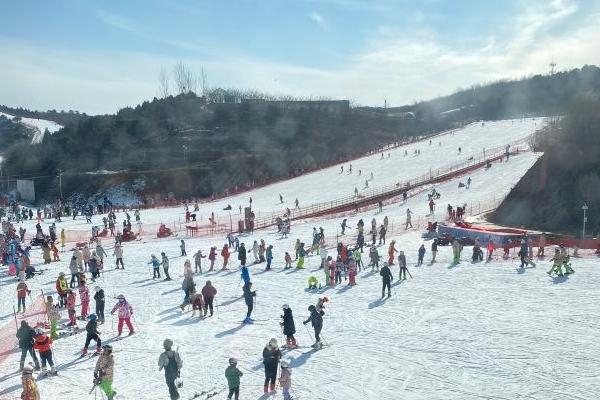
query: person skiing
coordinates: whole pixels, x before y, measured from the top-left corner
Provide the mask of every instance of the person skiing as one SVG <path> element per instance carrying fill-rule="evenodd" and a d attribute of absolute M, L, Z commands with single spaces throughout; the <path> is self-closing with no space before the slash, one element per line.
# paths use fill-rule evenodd
<path fill-rule="evenodd" d="M 229 366 L 226 368 L 225 373 L 226 381 L 227 379 L 229 393 L 228 394 L 227 400 L 239 400 L 240 378 L 243 374 L 241 370 L 237 368 L 237 359 L 233 358 L 228 358 Z"/>
<path fill-rule="evenodd" d="M 242 286 L 243 291 L 243 295 L 247 309 L 247 313 L 246 317 L 243 321 L 244 324 L 252 323 L 251 314 L 253 310 L 254 302 L 254 298 L 256 295 L 256 291 L 251 290 L 252 286 L 252 282 L 247 282 Z"/>
<path fill-rule="evenodd" d="M 403 251 L 400 251 L 398 256 L 399 274 L 399 280 L 406 280 L 406 273 L 408 272 L 407 265 L 406 257 Z"/>
<path fill-rule="evenodd" d="M 40 368 L 39 361 L 33 348 L 34 344 L 34 338 L 36 334 L 33 328 L 23 319 L 19 328 L 16 333 L 16 337 L 18 338 L 18 345 L 21 350 L 20 365 L 20 370 L 23 370 L 26 356 L 28 352 L 33 359 L 35 366 L 35 370 L 39 372 Z"/>
<path fill-rule="evenodd" d="M 280 378 L 279 379 L 279 383 L 283 389 L 283 400 L 293 400 L 290 394 L 291 384 L 291 371 L 288 362 L 283 359 L 280 364 L 281 368 Z"/>
<path fill-rule="evenodd" d="M 389 267 L 388 267 L 387 263 L 384 263 L 383 266 L 380 271 L 380 275 L 382 278 L 382 293 L 381 297 L 384 298 L 385 294 L 385 290 L 387 287 L 388 294 L 388 298 L 391 297 L 391 281 L 393 281 L 393 277 Z"/>
<path fill-rule="evenodd" d="M 183 364 L 180 356 L 178 352 L 172 350 L 173 342 L 171 339 L 164 339 L 163 344 L 164 352 L 160 354 L 158 361 L 159 370 L 160 372 L 163 368 L 165 372 L 165 379 L 171 400 L 176 400 L 180 398 L 175 381 L 180 375 L 180 371 Z"/>
<path fill-rule="evenodd" d="M 376 246 L 371 246 L 369 252 L 370 264 L 372 268 L 371 270 L 373 271 L 375 270 L 379 271 L 379 259 L 380 257 Z"/>
<path fill-rule="evenodd" d="M 431 246 L 431 251 L 432 255 L 431 264 L 435 263 L 438 249 L 438 242 L 437 238 L 433 240 Z"/>
<path fill-rule="evenodd" d="M 99 258 L 94 250 L 88 262 L 89 270 L 92 276 L 91 280 L 93 281 L 94 283 L 96 278 L 100 276 L 100 274 L 99 270 L 101 266 L 99 263 Z"/>
<path fill-rule="evenodd" d="M 285 265 L 284 269 L 288 269 L 292 268 L 292 260 L 290 254 L 287 252 L 285 252 L 284 261 L 285 261 Z"/>
<path fill-rule="evenodd" d="M 241 269 L 241 279 L 244 283 L 245 284 L 249 283 L 251 280 L 249 272 L 249 269 L 246 267 L 248 266 L 243 265 Z"/>
<path fill-rule="evenodd" d="M 67 299 L 67 308 L 69 320 L 70 321 L 68 325 L 69 326 L 77 327 L 76 326 L 76 308 L 75 310 L 76 302 L 76 297 L 75 292 L 71 289 L 68 290 Z"/>
<path fill-rule="evenodd" d="M 105 393 L 107 400 L 113 400 L 117 393 L 112 387 L 114 364 L 114 359 L 112 353 L 112 345 L 104 345 L 103 350 L 98 359 L 94 371 L 94 383 L 99 386 L 101 390 Z"/>
<path fill-rule="evenodd" d="M 153 275 L 153 280 L 157 278 L 159 279 L 161 278 L 160 273 L 160 267 L 161 263 L 158 259 L 154 254 L 153 255 L 152 253 L 150 262 L 148 264 L 152 265 Z"/>
<path fill-rule="evenodd" d="M 246 256 L 247 255 L 244 243 L 241 243 L 238 250 L 238 259 L 240 262 L 241 266 L 245 266 L 247 261 Z"/>
<path fill-rule="evenodd" d="M 182 257 L 187 256 L 186 249 L 185 241 L 182 238 L 180 242 L 180 247 L 181 255 Z"/>
<path fill-rule="evenodd" d="M 168 270 L 169 270 L 169 260 L 165 252 L 161 252 L 161 264 L 163 268 L 163 271 L 165 275 L 165 281 L 171 281 Z"/>
<path fill-rule="evenodd" d="M 424 244 L 421 244 L 421 245 L 418 250 L 418 264 L 416 265 L 420 266 L 423 265 L 423 261 L 426 251 Z"/>
<path fill-rule="evenodd" d="M 96 354 L 99 354 L 102 346 L 100 337 L 99 336 L 100 334 L 97 328 L 97 317 L 95 314 L 91 314 L 88 318 L 89 320 L 86 326 L 86 338 L 83 350 L 82 351 L 82 356 L 87 355 L 90 342 L 93 340 L 96 342 Z"/>
<path fill-rule="evenodd" d="M 413 226 L 411 222 L 413 212 L 409 209 L 406 210 L 406 215 L 405 230 L 407 230 L 409 226 L 412 228 L 413 228 Z"/>
<path fill-rule="evenodd" d="M 490 238 L 488 241 L 486 248 L 487 250 L 487 260 L 488 262 L 492 260 L 493 250 L 494 252 L 495 247 L 492 239 Z"/>
<path fill-rule="evenodd" d="M 274 246 L 270 245 L 266 248 L 266 270 L 270 270 L 271 268 L 271 264 L 273 257 L 273 247 Z"/>
<path fill-rule="evenodd" d="M 74 288 L 76 283 L 79 284 L 79 279 L 80 271 L 76 256 L 74 255 L 73 255 L 70 261 L 69 265 L 69 269 L 71 274 L 71 278 L 69 284 L 69 288 Z"/>
<path fill-rule="evenodd" d="M 356 281 L 355 281 L 357 273 L 357 268 L 355 259 L 353 257 L 352 252 L 348 252 L 348 261 L 347 265 L 349 277 L 349 281 L 348 285 L 350 286 L 354 286 L 356 285 Z"/>
<path fill-rule="evenodd" d="M 37 385 L 33 376 L 33 369 L 31 366 L 27 366 L 21 369 L 22 375 L 21 379 L 22 387 L 22 391 L 19 399 L 26 400 L 41 400 L 40 395 L 38 390 Z"/>
<path fill-rule="evenodd" d="M 133 315 L 133 309 L 131 305 L 125 299 L 124 295 L 121 294 L 117 296 L 118 301 L 113 308 L 111 312 L 111 315 L 115 313 L 118 309 L 118 336 L 120 337 L 122 333 L 123 324 L 125 323 L 127 325 L 129 332 L 129 336 L 135 333 L 131 322 L 131 318 Z"/>
<path fill-rule="evenodd" d="M 221 251 L 221 255 L 223 258 L 223 263 L 222 270 L 227 270 L 228 260 L 230 256 L 229 248 L 228 244 L 224 244 L 222 249 Z"/>
<path fill-rule="evenodd" d="M 89 311 L 89 303 L 90 299 L 89 294 L 89 290 L 86 284 L 85 275 L 81 275 L 83 279 L 80 280 L 79 290 L 78 288 L 81 306 L 81 312 L 80 319 L 85 320 L 88 315 Z"/>
<path fill-rule="evenodd" d="M 201 260 L 202 258 L 206 258 L 206 256 L 202 254 L 202 250 L 198 250 L 193 256 L 194 261 L 195 265 L 195 273 L 202 273 Z"/>
<path fill-rule="evenodd" d="M 551 276 L 553 274 L 551 273 L 555 273 L 559 276 L 563 276 L 562 267 L 563 262 L 563 258 L 560 252 L 560 248 L 556 246 L 554 255 L 550 260 L 548 260 L 553 262 L 551 269 L 546 273 Z"/>
<path fill-rule="evenodd" d="M 123 249 L 121 244 L 116 242 L 115 247 L 113 253 L 116 259 L 116 269 L 119 269 L 119 264 L 121 265 L 121 269 L 124 269 L 123 258 Z"/>
<path fill-rule="evenodd" d="M 57 293 L 59 296 L 59 307 L 62 307 L 61 308 L 66 306 L 67 294 L 69 288 L 65 278 L 65 274 L 61 271 L 55 285 Z"/>
<path fill-rule="evenodd" d="M 95 302 L 95 313 L 99 322 L 102 324 L 105 322 L 104 310 L 105 306 L 105 298 L 103 289 L 96 285 L 95 290 L 94 298 Z"/>
<path fill-rule="evenodd" d="M 298 250 L 298 263 L 297 261 L 296 269 L 304 269 L 304 259 L 306 255 L 306 251 L 304 248 L 304 243 L 300 243 Z"/>
<path fill-rule="evenodd" d="M 394 261 L 395 253 L 399 252 L 398 251 L 395 247 L 395 240 L 392 240 L 390 243 L 388 250 L 388 265 L 394 265 Z"/>
<path fill-rule="evenodd" d="M 462 248 L 462 247 L 459 241 L 455 238 L 452 243 L 453 255 L 453 263 L 455 264 L 459 264 L 460 262 L 460 256 Z"/>
<path fill-rule="evenodd" d="M 52 296 L 47 296 L 46 298 L 45 307 L 46 313 L 50 326 L 50 335 L 52 339 L 58 339 L 58 322 L 60 319 L 60 315 L 57 309 L 54 305 Z"/>
<path fill-rule="evenodd" d="M 108 257 L 108 255 L 104 249 L 100 242 L 98 242 L 96 246 L 96 254 L 99 258 L 100 262 L 100 264 L 103 264 L 103 261 L 105 257 Z"/>
<path fill-rule="evenodd" d="M 520 258 L 521 263 L 520 268 L 524 268 L 529 264 L 527 260 L 528 252 L 527 242 L 526 239 L 522 239 L 520 243 L 520 249 L 518 254 Z"/>
<path fill-rule="evenodd" d="M 195 287 L 196 287 L 195 283 L 193 279 L 193 275 L 188 273 L 184 273 L 184 278 L 181 286 L 184 293 L 184 297 L 183 301 L 180 306 L 181 310 L 184 311 L 186 306 L 190 303 L 190 299 L 191 295 L 196 291 Z M 189 260 L 186 260 L 186 264 L 189 264 L 189 268 L 191 271 L 191 263 L 189 263 Z"/>
<path fill-rule="evenodd" d="M 190 303 L 191 301 L 192 307 L 192 317 L 196 316 L 196 311 L 198 311 L 200 317 L 203 317 L 204 307 L 204 302 L 203 297 L 201 292 L 196 292 L 191 295 Z"/>
<path fill-rule="evenodd" d="M 280 350 L 276 339 L 272 337 L 263 350 L 262 357 L 263 355 L 263 363 L 265 368 L 264 393 L 269 393 L 275 391 L 275 383 L 276 381 L 279 363 L 282 355 Z"/>
<path fill-rule="evenodd" d="M 34 338 L 34 344 L 33 348 L 38 351 L 40 356 L 42 368 L 41 376 L 52 375 L 56 375 L 56 370 L 54 366 L 52 348 L 52 339 L 48 336 L 44 334 L 44 330 L 41 328 L 36 329 L 36 334 Z M 46 368 L 47 363 L 50 367 L 49 373 Z"/>
<path fill-rule="evenodd" d="M 296 331 L 295 329 L 295 325 L 293 317 L 292 310 L 288 304 L 284 304 L 282 307 L 283 311 L 283 315 L 281 316 L 282 320 L 281 324 L 283 333 L 286 337 L 286 343 L 287 347 L 292 348 L 296 348 L 297 344 L 294 335 Z"/>
<path fill-rule="evenodd" d="M 342 232 L 341 230 L 341 235 L 344 235 L 345 234 L 345 230 L 347 226 L 347 219 L 343 219 L 342 224 L 341 222 L 341 226 Z"/>
<path fill-rule="evenodd" d="M 16 312 L 21 312 L 21 307 L 24 314 L 26 310 L 25 300 L 26 296 L 30 294 L 32 290 L 29 290 L 27 285 L 25 282 L 25 277 L 22 277 L 17 285 L 16 289 L 17 291 L 18 307 L 18 311 Z"/>
<path fill-rule="evenodd" d="M 217 292 L 216 288 L 213 286 L 211 281 L 207 279 L 205 286 L 202 288 L 201 293 L 203 298 L 204 306 L 204 317 L 206 317 L 208 311 L 210 310 L 210 316 L 213 317 L 213 309 L 214 297 L 216 296 Z"/>
<path fill-rule="evenodd" d="M 322 344 L 320 338 L 320 333 L 322 329 L 323 319 L 321 315 L 317 310 L 317 309 L 314 305 L 310 305 L 308 308 L 310 315 L 308 319 L 302 322 L 305 325 L 310 322 L 314 330 L 315 342 L 312 347 L 317 348 L 321 348 Z"/>

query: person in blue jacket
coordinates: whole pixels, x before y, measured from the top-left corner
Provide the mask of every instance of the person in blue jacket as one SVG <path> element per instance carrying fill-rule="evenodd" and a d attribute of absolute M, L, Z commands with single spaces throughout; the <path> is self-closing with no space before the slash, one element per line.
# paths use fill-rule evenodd
<path fill-rule="evenodd" d="M 273 257 L 272 251 L 273 247 L 272 245 L 269 245 L 266 250 L 266 261 L 267 263 L 266 270 L 270 270 L 271 268 L 271 264 Z"/>
<path fill-rule="evenodd" d="M 155 255 L 151 255 L 151 261 L 147 264 L 151 264 L 153 269 L 153 279 L 159 278 L 160 279 L 161 278 L 160 273 L 160 269 L 161 263 Z"/>

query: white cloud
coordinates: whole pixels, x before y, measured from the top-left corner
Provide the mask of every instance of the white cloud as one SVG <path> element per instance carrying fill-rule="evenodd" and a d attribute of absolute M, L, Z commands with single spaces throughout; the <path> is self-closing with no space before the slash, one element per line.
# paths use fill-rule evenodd
<path fill-rule="evenodd" d="M 96 11 L 96 15 L 99 20 L 108 25 L 119 29 L 131 32 L 137 32 L 137 29 L 134 25 L 129 19 L 122 16 L 111 13 L 100 9 Z"/>
<path fill-rule="evenodd" d="M 325 21 L 322 15 L 316 12 L 312 12 L 310 15 L 310 19 L 318 25 L 323 29 L 327 28 L 326 27 Z"/>

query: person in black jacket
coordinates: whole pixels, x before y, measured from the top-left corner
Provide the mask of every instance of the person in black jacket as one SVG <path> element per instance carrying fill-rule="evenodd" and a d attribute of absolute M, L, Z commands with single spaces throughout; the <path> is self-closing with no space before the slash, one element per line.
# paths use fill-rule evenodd
<path fill-rule="evenodd" d="M 286 337 L 286 342 L 288 347 L 292 348 L 296 348 L 297 344 L 294 335 L 296 331 L 292 311 L 288 304 L 284 304 L 282 308 L 283 308 L 283 314 L 281 317 L 283 320 L 281 324 L 283 328 L 283 333 Z"/>
<path fill-rule="evenodd" d="M 253 321 L 250 317 L 253 310 L 254 300 L 255 295 L 256 297 L 256 291 L 252 291 L 251 289 L 252 285 L 252 282 L 248 282 L 244 284 L 243 289 L 243 295 L 245 302 L 247 306 L 247 315 L 245 319 L 244 318 L 243 323 L 252 323 Z"/>
<path fill-rule="evenodd" d="M 239 248 L 238 251 L 238 260 L 239 260 L 241 265 L 244 266 L 246 263 L 246 252 L 244 243 L 241 243 Z"/>
<path fill-rule="evenodd" d="M 96 286 L 95 289 L 94 299 L 96 304 L 96 306 L 95 310 L 98 321 L 102 324 L 105 322 L 104 311 L 105 304 L 105 300 L 104 291 L 100 287 Z"/>
<path fill-rule="evenodd" d="M 97 316 L 94 314 L 90 314 L 88 318 L 89 320 L 86 326 L 86 332 L 87 332 L 85 344 L 82 352 L 82 356 L 86 355 L 88 351 L 88 347 L 92 339 L 96 342 L 96 354 L 100 354 L 102 346 L 101 345 L 101 341 L 99 337 L 99 333 L 97 329 Z"/>
<path fill-rule="evenodd" d="M 19 341 L 19 347 L 21 350 L 20 366 L 20 370 L 23 370 L 25 359 L 28 352 L 31 355 L 34 361 L 35 366 L 35 370 L 40 370 L 40 367 L 38 359 L 33 349 L 34 342 L 34 338 L 36 334 L 33 328 L 29 326 L 27 322 L 23 320 L 20 327 L 17 331 L 16 336 Z"/>
<path fill-rule="evenodd" d="M 275 389 L 275 384 L 277 376 L 279 362 L 281 358 L 281 352 L 279 349 L 276 339 L 272 338 L 268 343 L 263 350 L 263 363 L 265 367 L 264 393 L 269 393 L 269 388 L 272 393 Z"/>
<path fill-rule="evenodd" d="M 320 339 L 320 333 L 322 329 L 323 320 L 321 314 L 319 313 L 314 305 L 310 305 L 308 308 L 311 314 L 307 320 L 302 323 L 305 325 L 309 322 L 311 322 L 311 324 L 314 329 L 315 339 L 315 343 L 312 347 L 319 348 L 323 346 Z"/>
<path fill-rule="evenodd" d="M 384 298 L 385 294 L 385 290 L 387 287 L 388 294 L 388 298 L 391 297 L 391 282 L 393 279 L 393 277 L 389 267 L 387 263 L 384 262 L 383 266 L 380 271 L 380 274 L 382 278 L 382 296 L 380 297 Z"/>

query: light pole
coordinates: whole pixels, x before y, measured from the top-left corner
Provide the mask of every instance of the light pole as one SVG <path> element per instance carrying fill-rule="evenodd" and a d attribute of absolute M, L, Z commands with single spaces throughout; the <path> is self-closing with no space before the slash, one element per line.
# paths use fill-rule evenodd
<path fill-rule="evenodd" d="M 583 219 L 582 236 L 582 240 L 586 239 L 585 238 L 585 230 L 587 219 L 586 213 L 589 208 L 587 205 L 588 204 L 583 203 L 585 204 L 580 208 L 583 210 Z"/>

